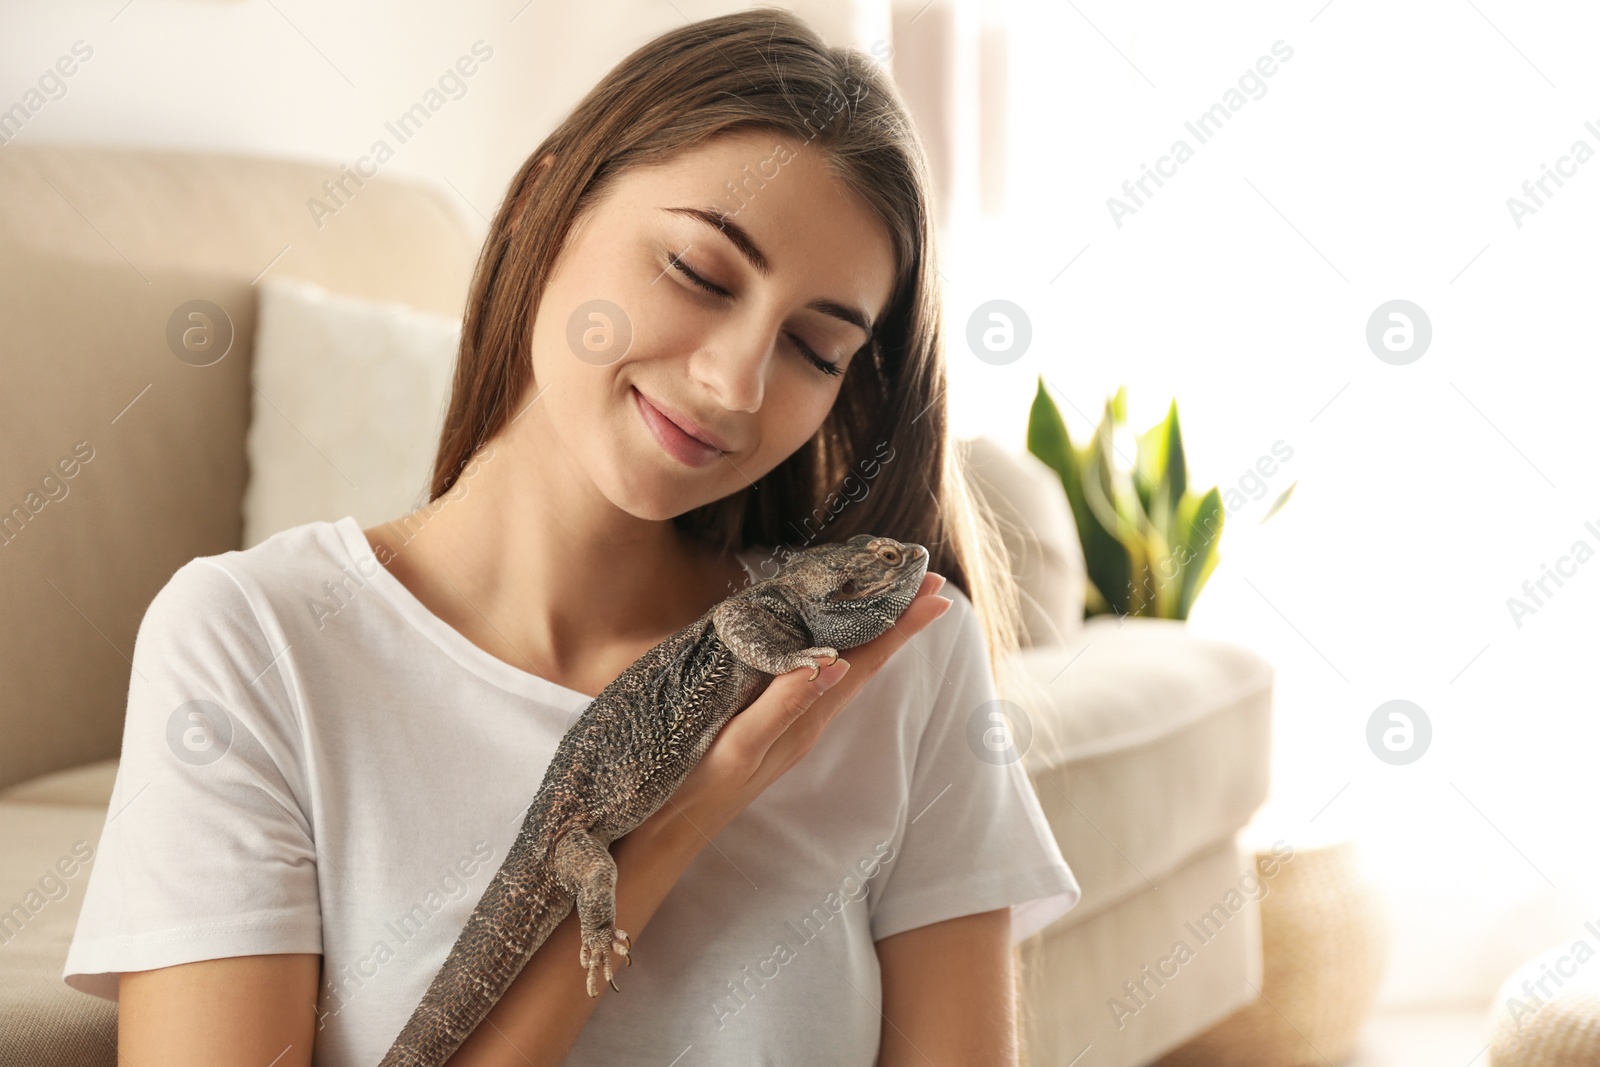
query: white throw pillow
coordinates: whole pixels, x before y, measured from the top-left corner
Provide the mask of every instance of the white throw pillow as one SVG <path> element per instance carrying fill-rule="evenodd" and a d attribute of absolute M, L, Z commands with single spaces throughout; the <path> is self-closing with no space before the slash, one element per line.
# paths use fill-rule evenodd
<path fill-rule="evenodd" d="M 1086 567 L 1071 507 L 1057 472 L 1029 452 L 1009 450 L 993 439 L 983 435 L 959 439 L 956 445 L 966 460 L 976 491 L 995 512 L 1021 595 L 1022 647 L 1071 646 L 1081 638 L 1087 578 Z"/>
<path fill-rule="evenodd" d="M 250 547 L 277 532 L 307 522 L 353 516 L 365 527 L 396 518 L 426 502 L 431 470 L 449 394 L 459 334 L 459 321 L 400 304 L 341 295 L 301 279 L 269 277 L 261 283 L 252 367 L 252 413 L 247 439 L 249 474 L 244 501 L 244 547 Z"/>

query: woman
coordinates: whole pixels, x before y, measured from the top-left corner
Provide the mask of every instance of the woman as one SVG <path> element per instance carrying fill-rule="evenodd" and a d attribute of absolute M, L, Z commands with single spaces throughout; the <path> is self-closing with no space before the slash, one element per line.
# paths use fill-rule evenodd
<path fill-rule="evenodd" d="M 509 844 L 561 735 L 589 700 L 640 655 L 749 580 L 773 575 L 787 551 L 868 532 L 928 546 L 931 573 L 895 629 L 820 672 L 790 671 L 726 726 L 670 804 L 616 843 L 618 926 L 633 936 L 632 966 L 591 1000 L 579 962 L 575 912 L 537 952 L 451 1064 L 820 1063 L 1013 1063 L 1012 942 L 1072 907 L 1078 895 L 1018 763 L 997 764 L 971 745 L 969 726 L 995 695 L 994 666 L 1015 646 L 1015 594 L 991 525 L 974 507 L 948 441 L 925 164 L 902 106 L 869 57 L 826 45 L 793 15 L 767 8 L 694 23 L 645 45 L 610 72 L 519 169 L 492 224 L 469 295 L 453 391 L 427 506 L 368 531 L 349 518 L 292 528 L 248 550 L 192 560 L 161 590 L 141 625 L 116 795 L 65 973 L 73 987 L 121 1000 L 120 1042 L 128 1063 L 375 1064 L 416 1005 Z"/>

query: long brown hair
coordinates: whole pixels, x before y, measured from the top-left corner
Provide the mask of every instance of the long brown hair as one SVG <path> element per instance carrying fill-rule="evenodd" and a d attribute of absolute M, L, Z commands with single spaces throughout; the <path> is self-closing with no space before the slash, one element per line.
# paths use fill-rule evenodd
<path fill-rule="evenodd" d="M 896 278 L 888 307 L 867 344 L 850 363 L 831 412 L 810 440 L 753 485 L 673 518 L 680 530 L 725 551 L 756 545 L 793 550 L 866 532 L 926 545 L 933 569 L 968 595 L 982 621 L 993 674 L 1004 687 L 1003 665 L 1018 643 L 1017 590 L 992 515 L 975 495 L 949 435 L 935 244 L 926 158 L 904 104 L 874 58 L 856 49 L 829 47 L 803 20 L 780 8 L 756 8 L 692 23 L 655 38 L 617 64 L 522 164 L 496 213 L 476 267 L 465 312 L 452 393 L 433 470 L 429 502 L 448 491 L 471 458 L 508 423 L 530 384 L 533 311 L 574 222 L 597 203 L 617 176 L 636 166 L 657 164 L 728 131 L 763 128 L 819 148 L 828 170 L 872 208 L 888 227 L 896 255 Z"/>

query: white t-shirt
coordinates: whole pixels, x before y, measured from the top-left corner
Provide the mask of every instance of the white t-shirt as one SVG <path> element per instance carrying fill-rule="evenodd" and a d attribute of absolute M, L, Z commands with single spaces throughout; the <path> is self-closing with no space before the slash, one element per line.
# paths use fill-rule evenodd
<path fill-rule="evenodd" d="M 63 977 L 71 988 L 115 1000 L 119 973 L 237 955 L 301 952 L 324 955 L 313 1064 L 340 1067 L 378 1063 L 424 993 L 513 839 L 561 736 L 592 698 L 519 669 L 481 649 L 430 611 L 377 561 L 356 519 L 292 527 L 249 549 L 195 559 L 178 570 L 150 604 L 137 634 L 119 773 Z M 1080 897 L 1021 764 L 980 759 L 970 720 L 996 694 L 971 601 L 947 584 L 952 607 L 889 659 L 800 762 L 744 809 L 693 861 L 634 942 L 634 965 L 617 973 L 621 993 L 606 992 L 565 1063 L 574 1067 L 640 1062 L 691 1064 L 872 1065 L 879 1044 L 881 991 L 874 941 L 921 925 L 1010 905 L 1015 941 L 1065 914 Z M 740 554 L 752 578 L 774 573 L 759 545 Z M 585 980 L 575 957 L 571 981 Z"/>

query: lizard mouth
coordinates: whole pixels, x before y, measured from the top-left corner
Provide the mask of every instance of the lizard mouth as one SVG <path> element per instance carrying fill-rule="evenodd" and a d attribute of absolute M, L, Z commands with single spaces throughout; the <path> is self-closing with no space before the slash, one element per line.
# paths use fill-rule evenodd
<path fill-rule="evenodd" d="M 917 559 L 901 565 L 899 570 L 886 576 L 883 580 L 872 585 L 858 590 L 861 597 L 868 597 L 898 589 L 903 593 L 908 604 L 915 596 L 916 591 L 926 573 L 929 556 L 925 549 Z"/>

